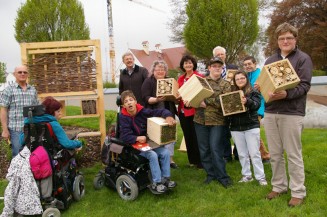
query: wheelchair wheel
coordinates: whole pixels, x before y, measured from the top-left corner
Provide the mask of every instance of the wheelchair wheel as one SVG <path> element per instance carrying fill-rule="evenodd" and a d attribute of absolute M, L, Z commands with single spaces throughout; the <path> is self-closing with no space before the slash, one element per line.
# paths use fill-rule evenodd
<path fill-rule="evenodd" d="M 73 199 L 74 197 L 75 201 L 77 201 L 82 200 L 80 199 L 84 196 L 85 192 L 84 177 L 81 175 L 77 175 L 75 178 L 74 184 L 73 187 Z"/>
<path fill-rule="evenodd" d="M 98 173 L 95 177 L 93 181 L 93 185 L 96 190 L 97 190 L 101 189 L 104 185 L 105 181 L 105 179 L 101 173 Z"/>
<path fill-rule="evenodd" d="M 49 208 L 48 208 L 43 212 L 42 217 L 60 217 L 61 215 L 59 209 L 55 208 L 51 208 L 53 207 Z"/>
<path fill-rule="evenodd" d="M 123 200 L 131 201 L 136 199 L 138 195 L 139 191 L 136 181 L 134 179 L 127 175 L 120 175 L 116 181 L 116 188 L 119 195 Z"/>

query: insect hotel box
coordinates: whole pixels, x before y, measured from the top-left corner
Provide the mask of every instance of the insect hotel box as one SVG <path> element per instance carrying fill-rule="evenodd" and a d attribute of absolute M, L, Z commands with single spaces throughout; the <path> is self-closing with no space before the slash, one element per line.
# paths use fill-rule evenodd
<path fill-rule="evenodd" d="M 178 96 L 178 85 L 177 81 L 173 78 L 167 78 L 163 79 L 158 79 L 157 82 L 157 91 L 156 96 L 159 97 L 166 97 L 166 100 L 171 101 L 175 101 Z"/>
<path fill-rule="evenodd" d="M 234 86 L 234 81 L 233 81 L 235 74 L 238 70 L 227 70 L 226 76 L 226 80 L 230 82 L 232 86 L 233 84 Z"/>
<path fill-rule="evenodd" d="M 272 93 L 293 88 L 297 86 L 299 84 L 300 80 L 297 74 L 288 59 L 283 59 L 285 60 L 278 61 L 264 66 L 262 69 L 257 81 L 260 87 L 260 91 L 266 102 L 269 102 L 269 92 L 273 92 Z"/>
<path fill-rule="evenodd" d="M 176 126 L 170 127 L 164 118 L 158 117 L 147 118 L 147 135 L 149 139 L 160 145 L 164 145 L 176 141 Z"/>
<path fill-rule="evenodd" d="M 239 91 L 235 91 L 219 95 L 223 113 L 224 116 L 233 115 L 233 114 L 242 113 L 246 111 L 245 106 L 241 103 L 241 99 L 244 95 L 242 90 L 237 90 Z"/>
<path fill-rule="evenodd" d="M 185 82 L 183 86 L 180 87 L 178 91 L 183 100 L 187 100 L 190 104 L 191 107 L 197 108 L 199 107 L 201 102 L 206 98 L 210 97 L 213 93 L 213 91 L 211 87 L 205 78 L 203 78 L 194 74 L 189 78 L 187 82 Z"/>

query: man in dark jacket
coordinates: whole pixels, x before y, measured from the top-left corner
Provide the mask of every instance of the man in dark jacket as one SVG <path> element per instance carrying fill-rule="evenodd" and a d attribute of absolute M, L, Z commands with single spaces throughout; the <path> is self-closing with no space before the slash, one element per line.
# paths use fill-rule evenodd
<path fill-rule="evenodd" d="M 119 94 L 126 90 L 131 90 L 134 94 L 138 103 L 144 106 L 145 104 L 142 98 L 141 89 L 143 83 L 146 78 L 148 77 L 149 73 L 147 69 L 143 67 L 139 66 L 134 63 L 134 57 L 132 53 L 128 52 L 127 52 L 122 56 L 122 60 L 126 67 L 125 69 L 121 71 L 119 85 Z"/>
<path fill-rule="evenodd" d="M 292 198 L 289 202 L 289 206 L 293 207 L 302 204 L 306 194 L 304 167 L 302 152 L 301 136 L 303 128 L 303 120 L 305 115 L 306 99 L 307 93 L 311 86 L 311 82 L 313 65 L 310 57 L 305 53 L 300 50 L 296 46 L 298 31 L 295 27 L 287 23 L 283 23 L 276 28 L 275 32 L 279 47 L 278 51 L 266 60 L 265 65 L 288 58 L 294 69 L 300 79 L 300 83 L 294 88 L 273 93 L 269 93 L 269 103 L 265 103 L 265 111 L 264 126 L 269 149 L 271 155 L 272 177 L 271 183 L 273 187 L 272 191 L 265 197 L 270 200 L 278 197 L 280 194 L 287 193 L 288 187 L 288 180 L 285 167 L 284 150 L 287 154 L 289 178 L 289 186 Z"/>
<path fill-rule="evenodd" d="M 120 137 L 121 140 L 128 144 L 142 143 L 146 143 L 147 141 L 146 135 L 147 131 L 147 118 L 154 117 L 160 117 L 165 118 L 169 126 L 173 126 L 177 124 L 171 112 L 165 109 L 155 109 L 155 110 L 144 108 L 139 104 L 137 104 L 136 98 L 130 90 L 122 92 L 121 97 L 121 101 L 123 105 L 123 108 L 119 117 Z M 157 194 L 161 194 L 166 192 L 168 188 L 173 188 L 177 185 L 175 182 L 170 180 L 170 155 L 169 150 L 163 147 L 156 148 L 152 150 L 145 151 L 141 151 L 140 155 L 148 159 L 152 176 L 152 183 L 150 189 L 153 193 Z"/>
<path fill-rule="evenodd" d="M 226 126 L 225 125 L 223 134 L 222 143 L 223 143 L 225 148 L 224 151 L 224 158 L 226 162 L 231 162 L 233 158 L 232 159 L 232 154 L 234 154 L 234 159 L 237 160 L 239 159 L 236 147 L 236 145 L 234 145 L 234 148 L 232 152 L 232 150 L 231 141 L 230 143 L 231 135 L 229 128 Z M 224 47 L 218 46 L 213 49 L 213 55 L 214 57 L 218 57 L 222 59 L 224 63 L 223 68 L 223 70 L 221 76 L 225 81 L 227 77 L 227 71 L 230 69 L 236 70 L 239 68 L 235 65 L 226 63 L 226 50 Z"/>

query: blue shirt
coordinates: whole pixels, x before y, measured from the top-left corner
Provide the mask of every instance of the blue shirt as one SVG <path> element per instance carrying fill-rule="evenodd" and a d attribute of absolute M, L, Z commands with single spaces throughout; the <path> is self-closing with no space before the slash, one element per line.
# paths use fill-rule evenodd
<path fill-rule="evenodd" d="M 252 87 L 254 87 L 254 85 L 260 74 L 260 70 L 258 67 L 255 71 L 247 73 L 248 77 L 249 80 Z M 265 105 L 264 107 L 265 102 L 263 96 L 260 94 L 261 105 L 257 112 L 260 116 L 264 117 L 264 115 Z"/>

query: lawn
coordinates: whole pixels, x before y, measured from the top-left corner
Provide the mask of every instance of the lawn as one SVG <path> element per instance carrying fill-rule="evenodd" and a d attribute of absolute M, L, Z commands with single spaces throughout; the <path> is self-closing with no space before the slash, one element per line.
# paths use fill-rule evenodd
<path fill-rule="evenodd" d="M 118 216 L 192 216 L 196 217 L 201 216 L 293 216 L 327 216 L 327 210 L 326 184 L 327 174 L 327 156 L 323 153 L 327 153 L 327 148 L 326 143 L 327 133 L 326 129 L 305 129 L 302 136 L 303 146 L 303 152 L 306 178 L 307 196 L 303 205 L 295 208 L 289 208 L 287 204 L 290 198 L 290 193 L 284 195 L 277 199 L 270 201 L 264 199 L 265 195 L 271 191 L 271 185 L 265 186 L 259 186 L 257 182 L 247 183 L 240 183 L 236 182 L 241 178 L 241 167 L 239 162 L 227 163 L 227 171 L 235 183 L 231 188 L 226 189 L 216 182 L 206 185 L 202 184 L 205 178 L 205 171 L 194 168 L 189 168 L 186 153 L 178 151 L 179 145 L 175 147 L 175 160 L 179 166 L 177 170 L 172 170 L 172 179 L 176 181 L 178 185 L 174 190 L 164 195 L 153 195 L 148 189 L 141 192 L 135 201 L 129 202 L 121 200 L 116 191 L 105 187 L 100 190 L 94 190 L 93 185 L 93 179 L 99 170 L 104 167 L 99 163 L 89 168 L 81 168 L 85 176 L 86 188 L 86 196 L 79 202 L 73 203 L 69 209 L 62 212 L 62 216 L 95 216 L 93 217 Z M 269 164 L 264 164 L 267 180 L 271 180 L 271 169 Z M 4 190 L 7 183 L 5 180 L 0 180 L 0 195 L 3 195 Z M 180 127 L 178 131 L 179 144 L 182 136 Z M 0 201 L 0 210 L 3 210 L 3 201 Z"/>

